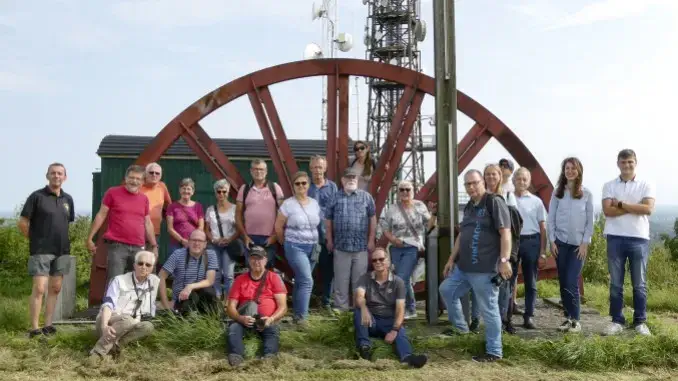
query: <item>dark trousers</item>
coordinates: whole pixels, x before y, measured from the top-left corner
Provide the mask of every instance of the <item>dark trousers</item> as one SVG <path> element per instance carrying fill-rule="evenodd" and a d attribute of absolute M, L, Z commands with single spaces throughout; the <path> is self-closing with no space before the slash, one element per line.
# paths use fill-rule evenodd
<path fill-rule="evenodd" d="M 373 320 L 371 327 L 366 327 L 361 324 L 361 310 L 357 307 L 354 311 L 354 326 L 356 338 L 356 344 L 358 348 L 365 347 L 371 347 L 370 337 L 384 338 L 393 328 L 394 317 L 383 317 L 372 315 Z M 407 338 L 405 328 L 401 327 L 393 343 L 394 349 L 401 362 L 405 360 L 408 356 L 412 354 L 412 348 Z"/>
<path fill-rule="evenodd" d="M 207 288 L 199 289 L 192 292 L 189 296 L 189 298 L 183 301 L 179 301 L 176 308 L 180 314 L 185 315 L 191 311 L 195 311 L 202 314 L 218 311 L 216 293 L 213 287 L 209 287 Z"/>
<path fill-rule="evenodd" d="M 320 285 L 321 289 L 322 301 L 323 306 L 330 306 L 332 298 L 332 288 L 334 272 L 333 259 L 333 253 L 328 250 L 325 244 L 321 244 L 322 249 L 319 258 L 319 267 L 320 275 L 322 280 Z"/>
<path fill-rule="evenodd" d="M 534 316 L 534 309 L 537 297 L 538 260 L 539 261 L 541 246 L 541 235 L 539 233 L 520 237 L 519 256 L 521 262 L 525 291 L 525 306 L 524 317 L 526 318 Z"/>
<path fill-rule="evenodd" d="M 277 354 L 279 349 L 279 326 L 276 324 L 259 331 L 253 328 L 248 328 L 237 322 L 231 322 L 228 328 L 228 334 L 227 341 L 228 345 L 227 352 L 229 354 L 236 354 L 242 356 L 245 354 L 245 349 L 243 340 L 246 332 L 248 331 L 257 333 L 263 342 L 263 355 Z"/>
<path fill-rule="evenodd" d="M 556 263 L 558 272 L 561 299 L 565 312 L 565 316 L 570 319 L 576 320 L 580 320 L 580 293 L 578 281 L 580 275 L 585 261 L 578 259 L 578 246 L 564 243 L 556 239 L 556 245 L 558 249 L 558 255 L 556 259 Z"/>

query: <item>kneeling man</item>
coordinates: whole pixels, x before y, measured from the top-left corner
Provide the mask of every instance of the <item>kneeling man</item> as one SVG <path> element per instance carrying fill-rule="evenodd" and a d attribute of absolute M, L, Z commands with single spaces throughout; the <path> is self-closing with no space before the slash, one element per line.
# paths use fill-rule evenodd
<path fill-rule="evenodd" d="M 155 303 L 158 291 L 159 278 L 152 273 L 155 263 L 155 253 L 148 251 L 139 251 L 135 256 L 133 271 L 114 277 L 108 287 L 99 313 L 96 319 L 96 326 L 97 332 L 100 337 L 90 354 L 94 356 L 106 356 L 115 346 L 118 351 L 121 346 L 150 334 L 154 330 L 151 321 L 142 321 L 142 317 L 147 318 L 155 317 L 156 307 Z"/>
<path fill-rule="evenodd" d="M 267 257 L 266 249 L 260 246 L 253 246 L 249 253 L 249 272 L 242 274 L 236 278 L 230 290 L 226 309 L 226 313 L 234 321 L 229 325 L 227 338 L 228 346 L 228 360 L 231 366 L 239 366 L 244 360 L 244 354 L 245 350 L 243 340 L 246 331 L 254 330 L 263 339 L 263 354 L 265 359 L 275 356 L 278 352 L 280 331 L 277 323 L 285 314 L 287 310 L 286 288 L 280 276 L 274 272 L 266 269 Z"/>
<path fill-rule="evenodd" d="M 386 343 L 394 345 L 395 352 L 400 361 L 416 368 L 421 368 L 427 363 L 427 356 L 412 354 L 412 349 L 403 326 L 405 308 L 406 288 L 403 280 L 390 271 L 391 264 L 384 248 L 376 248 L 372 255 L 372 262 L 374 270 L 363 275 L 359 278 L 355 293 L 354 323 L 356 338 L 356 343 L 362 358 L 369 360 L 371 355 L 371 345 L 369 337 L 376 337 L 383 338 Z"/>

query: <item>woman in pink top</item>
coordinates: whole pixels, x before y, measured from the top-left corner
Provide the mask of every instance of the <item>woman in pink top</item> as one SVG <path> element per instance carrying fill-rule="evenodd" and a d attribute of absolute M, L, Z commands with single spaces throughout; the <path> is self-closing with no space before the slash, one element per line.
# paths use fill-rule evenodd
<path fill-rule="evenodd" d="M 172 203 L 168 208 L 166 213 L 166 217 L 168 232 L 170 236 L 169 254 L 180 248 L 188 246 L 188 238 L 195 229 L 204 230 L 204 212 L 201 204 L 190 199 L 194 195 L 195 187 L 193 180 L 189 178 L 185 178 L 180 183 L 180 199 Z"/>

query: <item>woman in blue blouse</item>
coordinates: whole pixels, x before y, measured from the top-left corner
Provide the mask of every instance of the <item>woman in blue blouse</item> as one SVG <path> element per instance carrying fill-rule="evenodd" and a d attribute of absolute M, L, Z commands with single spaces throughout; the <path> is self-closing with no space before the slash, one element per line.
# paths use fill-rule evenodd
<path fill-rule="evenodd" d="M 552 252 L 556 260 L 559 278 L 561 298 L 567 320 L 557 328 L 564 332 L 581 332 L 581 326 L 579 322 L 580 314 L 580 298 L 578 280 L 580 276 L 591 240 L 594 226 L 593 203 L 591 192 L 582 186 L 583 178 L 583 167 L 580 161 L 574 157 L 570 157 L 563 160 L 560 174 L 556 188 L 550 200 L 547 228 Z"/>

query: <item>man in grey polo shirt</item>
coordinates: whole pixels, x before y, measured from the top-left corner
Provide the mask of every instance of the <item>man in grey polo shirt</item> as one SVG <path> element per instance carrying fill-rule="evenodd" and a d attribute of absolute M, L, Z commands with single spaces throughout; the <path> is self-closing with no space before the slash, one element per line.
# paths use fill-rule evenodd
<path fill-rule="evenodd" d="M 171 274 L 173 278 L 172 288 L 174 304 L 174 310 L 184 315 L 192 310 L 203 312 L 216 308 L 216 293 L 213 287 L 216 273 L 220 269 L 216 253 L 210 249 L 206 249 L 206 234 L 201 230 L 194 230 L 189 237 L 189 247 L 176 250 L 164 264 L 159 274 L 160 280 L 159 292 L 162 305 L 166 309 L 171 309 L 167 296 L 166 287 L 166 280 Z"/>
<path fill-rule="evenodd" d="M 414 354 L 403 326 L 405 307 L 405 299 L 406 291 L 404 281 L 390 271 L 391 264 L 384 248 L 376 248 L 372 255 L 372 260 L 374 271 L 364 274 L 359 278 L 355 292 L 354 326 L 357 346 L 363 359 L 369 360 L 371 356 L 371 348 L 370 337 L 377 337 L 384 338 L 385 342 L 394 345 L 395 352 L 400 361 L 416 368 L 421 368 L 427 363 L 427 356 Z"/>
<path fill-rule="evenodd" d="M 463 316 L 459 299 L 473 289 L 485 324 L 486 352 L 484 356 L 473 356 L 475 362 L 492 362 L 502 358 L 501 320 L 498 303 L 499 283 L 511 278 L 512 270 L 509 260 L 511 251 L 511 221 L 508 207 L 502 197 L 490 194 L 485 189 L 482 172 L 470 169 L 464 176 L 464 183 L 467 193 L 471 199 L 464 209 L 464 215 L 452 253 L 444 269 L 445 279 L 439 287 L 440 293 L 446 304 L 450 322 L 460 333 L 469 333 L 469 328 Z M 498 272 L 502 277 L 496 277 Z"/>

